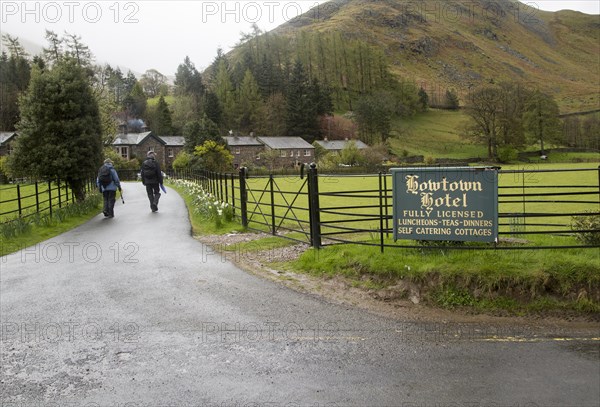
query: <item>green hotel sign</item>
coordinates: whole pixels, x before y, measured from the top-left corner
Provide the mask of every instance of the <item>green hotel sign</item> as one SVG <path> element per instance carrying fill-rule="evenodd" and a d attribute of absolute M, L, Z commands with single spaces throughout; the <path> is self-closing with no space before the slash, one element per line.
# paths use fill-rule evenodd
<path fill-rule="evenodd" d="M 492 167 L 425 167 L 392 169 L 393 199 L 394 239 L 493 242 L 497 242 L 498 232 L 498 168 Z"/>

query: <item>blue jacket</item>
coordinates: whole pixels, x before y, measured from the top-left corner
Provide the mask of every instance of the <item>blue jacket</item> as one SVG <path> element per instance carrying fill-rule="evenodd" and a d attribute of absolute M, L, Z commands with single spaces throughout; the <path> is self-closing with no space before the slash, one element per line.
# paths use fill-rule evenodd
<path fill-rule="evenodd" d="M 110 168 L 112 180 L 110 184 L 105 187 L 103 187 L 100 183 L 98 178 L 97 177 L 96 183 L 98 187 L 99 187 L 101 192 L 108 191 L 117 191 L 120 187 L 120 181 L 117 173 L 112 164 L 108 163 L 107 164 L 103 164 Z"/>

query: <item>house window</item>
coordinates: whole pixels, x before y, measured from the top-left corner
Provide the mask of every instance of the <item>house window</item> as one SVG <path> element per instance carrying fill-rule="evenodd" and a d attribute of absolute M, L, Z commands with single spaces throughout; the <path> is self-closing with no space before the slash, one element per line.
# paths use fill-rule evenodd
<path fill-rule="evenodd" d="M 168 148 L 167 150 L 168 156 L 169 158 L 173 158 L 174 156 L 174 152 L 173 148 Z"/>
<path fill-rule="evenodd" d="M 281 150 L 281 152 L 280 156 L 283 158 L 287 156 L 287 152 L 285 150 Z"/>
<path fill-rule="evenodd" d="M 236 155 L 240 155 L 241 154 L 241 150 L 238 146 L 236 149 L 235 147 L 235 153 Z"/>
<path fill-rule="evenodd" d="M 148 152 L 155 152 L 154 149 L 154 147 L 148 147 Z"/>
<path fill-rule="evenodd" d="M 300 157 L 301 153 L 300 154 L 300 150 L 296 150 L 296 157 Z"/>
<path fill-rule="evenodd" d="M 261 160 L 261 154 L 260 153 L 256 155 L 256 160 Z"/>
<path fill-rule="evenodd" d="M 306 149 L 305 151 L 304 149 L 304 156 L 306 157 L 310 157 L 311 155 L 311 154 L 310 150 Z"/>
<path fill-rule="evenodd" d="M 129 151 L 128 147 L 117 147 L 117 152 L 121 157 L 125 159 L 129 159 Z"/>
<path fill-rule="evenodd" d="M 12 154 L 14 150 L 11 143 L 10 142 L 7 146 L 7 155 L 11 155 Z"/>

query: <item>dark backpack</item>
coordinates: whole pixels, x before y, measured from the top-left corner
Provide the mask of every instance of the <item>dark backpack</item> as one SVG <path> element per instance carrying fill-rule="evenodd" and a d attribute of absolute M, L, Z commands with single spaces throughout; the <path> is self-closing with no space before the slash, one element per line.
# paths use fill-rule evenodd
<path fill-rule="evenodd" d="M 146 182 L 151 181 L 158 181 L 157 170 L 157 165 L 155 161 L 153 160 L 147 160 L 143 163 L 142 174 L 143 178 Z"/>
<path fill-rule="evenodd" d="M 98 175 L 98 179 L 100 184 L 104 187 L 108 186 L 112 181 L 112 177 L 111 170 L 108 166 L 104 165 L 100 168 Z"/>

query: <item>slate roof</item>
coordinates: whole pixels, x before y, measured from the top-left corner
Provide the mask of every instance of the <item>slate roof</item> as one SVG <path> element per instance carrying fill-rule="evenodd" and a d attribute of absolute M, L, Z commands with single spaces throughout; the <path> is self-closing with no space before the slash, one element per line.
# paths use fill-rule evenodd
<path fill-rule="evenodd" d="M 181 136 L 160 136 L 162 137 L 158 137 L 163 140 L 166 144 L 166 146 L 173 147 L 177 147 L 184 146 L 185 142 L 185 138 Z"/>
<path fill-rule="evenodd" d="M 153 137 L 157 139 L 160 143 L 166 144 L 164 141 L 157 137 L 153 136 L 151 132 L 146 132 L 144 133 L 135 133 L 121 134 L 117 135 L 114 141 L 113 140 L 113 145 L 138 145 L 142 143 L 145 139 L 149 137 Z"/>
<path fill-rule="evenodd" d="M 290 149 L 314 149 L 314 146 L 313 146 L 300 137 L 258 137 L 258 140 L 268 147 L 275 150 Z"/>
<path fill-rule="evenodd" d="M 263 144 L 257 138 L 253 137 L 249 137 L 225 136 L 227 137 L 223 137 L 229 146 L 262 146 Z"/>
<path fill-rule="evenodd" d="M 3 144 L 11 139 L 12 137 L 17 135 L 17 133 L 15 132 L 0 132 L 0 144 Z"/>
<path fill-rule="evenodd" d="M 326 141 L 322 140 L 318 140 L 317 143 L 323 147 L 328 150 L 343 150 L 350 142 L 354 142 L 358 149 L 365 149 L 369 147 L 363 142 L 359 140 L 332 140 Z"/>

